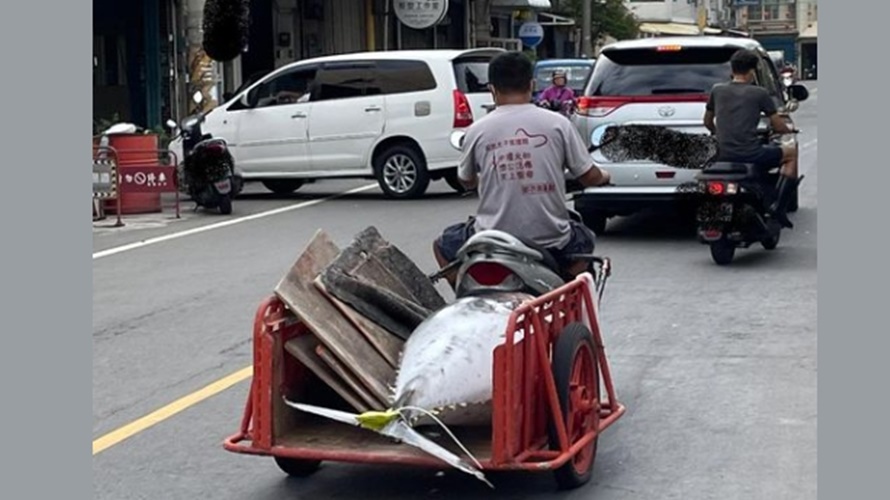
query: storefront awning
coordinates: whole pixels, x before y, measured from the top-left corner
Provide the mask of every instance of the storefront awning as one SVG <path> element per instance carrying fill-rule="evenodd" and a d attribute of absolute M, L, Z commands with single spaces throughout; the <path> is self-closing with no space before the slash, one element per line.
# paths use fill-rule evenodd
<path fill-rule="evenodd" d="M 799 35 L 798 39 L 817 39 L 817 22 L 814 22 Z"/>
<path fill-rule="evenodd" d="M 675 23 L 642 23 L 639 27 L 640 32 L 659 35 L 697 36 L 701 34 L 700 30 L 696 25 Z"/>
<path fill-rule="evenodd" d="M 538 22 L 543 26 L 572 26 L 576 24 L 574 19 L 569 18 L 550 13 L 543 12 L 538 14 Z"/>
<path fill-rule="evenodd" d="M 510 8 L 527 8 L 541 10 L 549 9 L 552 7 L 550 0 L 491 0 L 491 7 Z"/>

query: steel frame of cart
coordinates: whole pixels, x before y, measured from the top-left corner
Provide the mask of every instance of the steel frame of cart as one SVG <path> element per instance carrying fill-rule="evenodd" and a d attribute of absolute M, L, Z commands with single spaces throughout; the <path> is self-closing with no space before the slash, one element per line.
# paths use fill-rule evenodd
<path fill-rule="evenodd" d="M 585 484 L 591 478 L 599 435 L 625 413 L 625 407 L 617 400 L 597 316 L 596 287 L 590 274 L 585 274 L 553 291 L 521 305 L 510 316 L 505 342 L 494 351 L 492 422 L 486 427 L 451 428 L 486 470 L 553 471 L 560 488 L 569 489 Z M 443 467 L 444 463 L 416 449 L 371 432 L 299 412 L 286 407 L 282 397 L 315 405 L 328 394 L 312 373 L 284 350 L 286 341 L 310 331 L 274 294 L 262 302 L 256 313 L 254 328 L 254 374 L 239 431 L 224 441 L 226 451 L 274 457 L 280 468 L 292 476 L 307 476 L 316 471 L 322 461 Z M 447 440 L 439 443 L 448 448 Z"/>

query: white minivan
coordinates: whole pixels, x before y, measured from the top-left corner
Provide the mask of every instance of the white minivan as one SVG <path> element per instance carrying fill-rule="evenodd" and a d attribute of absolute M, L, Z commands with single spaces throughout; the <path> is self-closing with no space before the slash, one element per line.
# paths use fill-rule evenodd
<path fill-rule="evenodd" d="M 291 193 L 307 182 L 325 178 L 376 178 L 386 196 L 394 198 L 413 198 L 424 194 L 431 180 L 444 179 L 453 189 L 462 190 L 456 176 L 459 153 L 450 146 L 449 137 L 453 130 L 465 128 L 492 109 L 493 102 L 487 86 L 489 61 L 504 50 L 495 48 L 480 49 L 365 52 L 328 56 L 296 62 L 278 69 L 250 85 L 204 116 L 203 132 L 227 140 L 238 169 L 246 181 L 259 181 L 271 191 L 281 194 Z M 181 149 L 181 144 L 172 144 L 171 149 Z"/>

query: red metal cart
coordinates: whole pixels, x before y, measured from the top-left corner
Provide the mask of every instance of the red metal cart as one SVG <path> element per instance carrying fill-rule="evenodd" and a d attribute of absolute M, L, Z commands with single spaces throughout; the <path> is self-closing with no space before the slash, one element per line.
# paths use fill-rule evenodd
<path fill-rule="evenodd" d="M 493 370 L 493 410 L 491 426 L 451 429 L 486 470 L 553 471 L 560 488 L 577 488 L 591 478 L 599 435 L 626 412 L 615 393 L 598 321 L 592 281 L 581 277 L 556 290 L 518 307 L 509 320 L 506 342 L 495 350 Z M 330 405 L 334 400 L 309 370 L 284 350 L 285 342 L 309 331 L 274 295 L 262 302 L 256 314 L 254 330 L 254 375 L 239 432 L 226 439 L 223 447 L 230 452 L 272 456 L 286 474 L 308 476 L 324 461 L 443 467 L 440 461 L 412 447 L 398 443 L 370 431 L 302 413 L 287 407 L 282 398 L 313 404 Z M 447 440 L 439 444 L 454 450 Z M 513 343 L 520 331 L 523 335 L 520 341 Z"/>

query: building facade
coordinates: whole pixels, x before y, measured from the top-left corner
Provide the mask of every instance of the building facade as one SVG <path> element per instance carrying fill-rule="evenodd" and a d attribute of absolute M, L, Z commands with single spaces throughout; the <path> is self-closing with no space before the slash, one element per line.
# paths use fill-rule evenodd
<path fill-rule="evenodd" d="M 699 11 L 699 0 L 625 0 L 624 4 L 640 23 L 639 29 L 641 38 L 658 36 L 689 35 L 700 35 L 704 26 L 700 26 Z"/>
<path fill-rule="evenodd" d="M 784 52 L 784 58 L 788 62 L 797 64 L 798 59 L 798 45 L 797 40 L 800 32 L 798 26 L 798 5 L 802 0 L 734 0 L 733 4 L 736 27 L 748 32 L 768 50 Z"/>
<path fill-rule="evenodd" d="M 533 21 L 541 23 L 545 31 L 544 42 L 532 53 L 550 57 L 572 57 L 578 54 L 578 27 L 574 20 L 551 12 L 561 2 L 541 0 L 250 0 L 250 38 L 242 54 L 233 61 L 222 63 L 212 61 L 204 52 L 202 46 L 203 0 L 94 0 L 94 122 L 127 121 L 146 128 L 157 129 L 168 119 L 180 119 L 197 111 L 214 107 L 245 84 L 281 66 L 320 55 L 379 50 L 454 48 L 497 46 L 512 50 L 524 50 L 518 34 L 522 23 Z M 425 9 L 442 13 L 437 22 L 424 24 L 417 30 L 403 20 Z M 199 107 L 190 99 L 195 92 L 201 92 L 205 101 Z"/>

